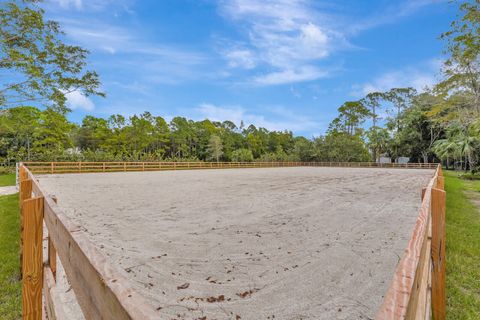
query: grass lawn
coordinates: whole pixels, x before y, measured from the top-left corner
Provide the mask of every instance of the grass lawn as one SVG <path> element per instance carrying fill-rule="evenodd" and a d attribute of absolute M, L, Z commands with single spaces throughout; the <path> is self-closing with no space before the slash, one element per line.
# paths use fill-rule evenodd
<path fill-rule="evenodd" d="M 447 290 L 447 319 L 480 319 L 480 181 L 467 181 L 458 178 L 456 173 L 446 171 L 445 187 L 447 194 L 446 229 L 447 235 L 446 246 Z M 478 198 L 477 205 L 470 201 L 466 194 L 471 198 Z"/>
<path fill-rule="evenodd" d="M 0 187 L 2 186 L 6 186 L 15 185 L 15 182 L 16 178 L 15 174 L 7 174 L 5 175 L 0 175 Z"/>
<path fill-rule="evenodd" d="M 21 282 L 18 281 L 19 275 L 19 229 L 18 194 L 4 196 L 0 196 L 0 316 L 1 319 L 10 320 L 21 318 Z"/>

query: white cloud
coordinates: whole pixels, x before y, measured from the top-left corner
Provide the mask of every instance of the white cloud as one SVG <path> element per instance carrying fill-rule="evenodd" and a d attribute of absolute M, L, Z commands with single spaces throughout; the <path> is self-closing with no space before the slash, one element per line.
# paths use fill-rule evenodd
<path fill-rule="evenodd" d="M 227 61 L 230 67 L 249 69 L 255 69 L 257 74 L 249 79 L 255 83 L 265 85 L 274 85 L 315 80 L 324 77 L 328 67 L 319 67 L 319 63 L 324 61 L 335 52 L 341 49 L 356 47 L 346 39 L 362 31 L 397 21 L 402 18 L 416 13 L 425 7 L 442 3 L 449 0 L 405 0 L 394 2 L 388 2 L 376 12 L 359 17 L 348 15 L 349 9 L 346 4 L 322 0 L 219 0 L 221 15 L 233 22 L 245 39 L 241 42 L 231 44 L 231 50 L 221 48 L 220 52 Z M 259 70 L 268 70 L 269 74 L 259 75 Z"/>
<path fill-rule="evenodd" d="M 390 90 L 391 88 L 408 87 L 412 87 L 419 91 L 423 91 L 427 88 L 431 88 L 438 82 L 437 75 L 440 71 L 440 67 L 437 59 L 432 59 L 422 66 L 418 67 L 406 67 L 400 70 L 393 70 L 380 75 L 371 81 L 361 84 L 357 84 L 352 87 L 352 95 L 357 96 L 363 96 L 371 92 L 382 92 Z"/>
<path fill-rule="evenodd" d="M 405 0 L 403 1 L 398 1 L 386 2 L 390 5 L 379 12 L 363 18 L 355 19 L 352 23 L 346 24 L 344 29 L 346 33 L 356 33 L 384 25 L 394 23 L 401 19 L 412 15 L 429 6 L 448 2 L 450 0 Z"/>
<path fill-rule="evenodd" d="M 265 1 L 243 0 L 220 1 L 221 12 L 223 16 L 234 21 L 244 32 L 248 45 L 242 45 L 243 49 L 239 51 L 235 43 L 230 50 L 222 50 L 222 54 L 228 62 L 229 66 L 240 67 L 247 69 L 262 65 L 274 70 L 269 74 L 253 77 L 254 82 L 265 85 L 270 85 L 313 80 L 323 77 L 325 72 L 321 71 L 315 63 L 325 58 L 336 48 L 347 43 L 340 33 L 331 29 L 326 17 L 312 8 L 310 1 L 300 0 L 269 0 Z"/>
<path fill-rule="evenodd" d="M 135 31 L 122 27 L 108 24 L 94 20 L 73 20 L 63 19 L 62 22 L 68 38 L 88 49 L 92 52 L 108 54 L 107 60 L 107 66 L 115 66 L 115 69 L 124 71 L 131 75 L 139 76 L 134 80 L 144 80 L 148 83 L 165 83 L 172 84 L 199 78 L 207 79 L 213 71 L 212 67 L 206 71 L 202 69 L 208 65 L 209 59 L 205 54 L 195 51 L 155 42 L 142 35 L 140 31 Z"/>
<path fill-rule="evenodd" d="M 97 22 L 86 22 L 63 20 L 65 27 L 65 31 L 68 37 L 91 49 L 99 49 L 113 54 L 118 52 L 124 53 L 139 54 L 159 57 L 186 64 L 197 64 L 205 61 L 205 57 L 200 53 L 179 49 L 174 47 L 155 43 L 147 41 L 140 36 L 125 28 L 110 25 Z"/>
<path fill-rule="evenodd" d="M 48 0 L 44 3 L 51 10 L 66 10 L 70 11 L 74 10 L 78 11 L 82 11 L 99 12 L 108 10 L 110 14 L 112 12 L 116 13 L 120 10 L 128 13 L 132 13 L 130 6 L 134 0 Z"/>
<path fill-rule="evenodd" d="M 327 76 L 327 72 L 312 66 L 303 66 L 296 69 L 286 69 L 281 71 L 269 73 L 269 74 L 258 76 L 253 79 L 255 83 L 263 85 L 273 85 L 300 82 L 318 79 Z"/>
<path fill-rule="evenodd" d="M 61 7 L 65 9 L 70 9 L 68 8 L 73 7 L 79 10 L 82 8 L 82 0 L 56 0 Z"/>
<path fill-rule="evenodd" d="M 257 127 L 262 127 L 271 130 L 281 131 L 286 130 L 290 130 L 294 132 L 302 132 L 314 130 L 318 130 L 320 127 L 320 123 L 311 119 L 311 117 L 299 114 L 283 107 L 278 106 L 268 108 L 272 115 L 268 118 L 264 115 L 253 113 L 240 106 L 220 106 L 209 103 L 203 103 L 195 110 L 196 114 L 190 116 L 199 119 L 208 119 L 212 121 L 222 121 L 229 120 L 238 125 L 243 121 L 246 126 L 253 124 Z"/>
<path fill-rule="evenodd" d="M 87 97 L 80 92 L 78 91 L 75 91 L 68 93 L 65 95 L 67 99 L 67 106 L 72 109 L 82 109 L 86 111 L 92 111 L 95 107 L 94 103 Z"/>
<path fill-rule="evenodd" d="M 256 65 L 256 60 L 252 51 L 247 49 L 233 49 L 224 53 L 225 58 L 228 62 L 229 66 L 234 68 L 238 67 L 248 69 L 253 69 Z"/>

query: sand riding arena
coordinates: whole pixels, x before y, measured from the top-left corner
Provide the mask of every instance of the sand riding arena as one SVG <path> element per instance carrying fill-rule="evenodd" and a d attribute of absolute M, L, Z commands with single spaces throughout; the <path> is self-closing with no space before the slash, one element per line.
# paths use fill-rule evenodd
<path fill-rule="evenodd" d="M 43 313 L 50 319 L 363 319 L 428 319 L 432 314 L 441 315 L 444 302 L 444 229 L 444 198 L 442 170 L 434 164 L 386 168 L 371 164 L 333 164 L 291 163 L 284 165 L 271 163 L 255 166 L 238 164 L 236 168 L 210 166 L 207 170 L 173 170 L 163 163 L 150 170 L 150 164 L 136 164 L 127 170 L 128 164 L 91 164 L 97 173 L 87 173 L 90 164 L 83 163 L 83 171 L 77 170 L 78 164 L 25 163 L 21 165 L 19 173 L 23 231 L 22 236 L 23 310 L 35 319 Z M 175 169 L 201 169 L 197 163 Z"/>

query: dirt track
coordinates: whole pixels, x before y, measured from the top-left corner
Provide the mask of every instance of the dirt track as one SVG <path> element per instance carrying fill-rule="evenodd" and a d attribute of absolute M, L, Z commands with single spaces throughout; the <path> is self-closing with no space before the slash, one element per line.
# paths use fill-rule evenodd
<path fill-rule="evenodd" d="M 392 278 L 396 265 L 405 248 L 420 207 L 420 191 L 433 174 L 432 170 L 325 168 L 273 168 L 269 169 L 240 169 L 61 175 L 40 176 L 40 183 L 48 192 L 57 196 L 59 204 L 72 219 L 82 226 L 95 245 L 108 256 L 112 263 L 123 269 L 136 286 L 159 311 L 160 319 L 233 319 L 372 319 Z"/>

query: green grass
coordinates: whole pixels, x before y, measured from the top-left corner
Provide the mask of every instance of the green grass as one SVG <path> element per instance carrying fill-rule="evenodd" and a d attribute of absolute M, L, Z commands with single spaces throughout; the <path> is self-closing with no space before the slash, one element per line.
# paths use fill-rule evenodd
<path fill-rule="evenodd" d="M 447 194 L 446 229 L 447 234 L 446 247 L 447 289 L 447 319 L 480 319 L 480 208 L 470 201 L 465 193 L 480 199 L 480 181 L 468 181 L 460 179 L 456 173 L 445 172 L 445 187 Z"/>
<path fill-rule="evenodd" d="M 4 196 L 0 196 L 0 319 L 11 320 L 21 318 L 21 282 L 18 281 L 19 275 L 19 221 L 18 194 Z"/>
<path fill-rule="evenodd" d="M 4 175 L 0 175 L 0 187 L 3 186 L 8 186 L 15 185 L 16 179 L 16 178 L 15 174 L 6 174 Z"/>

